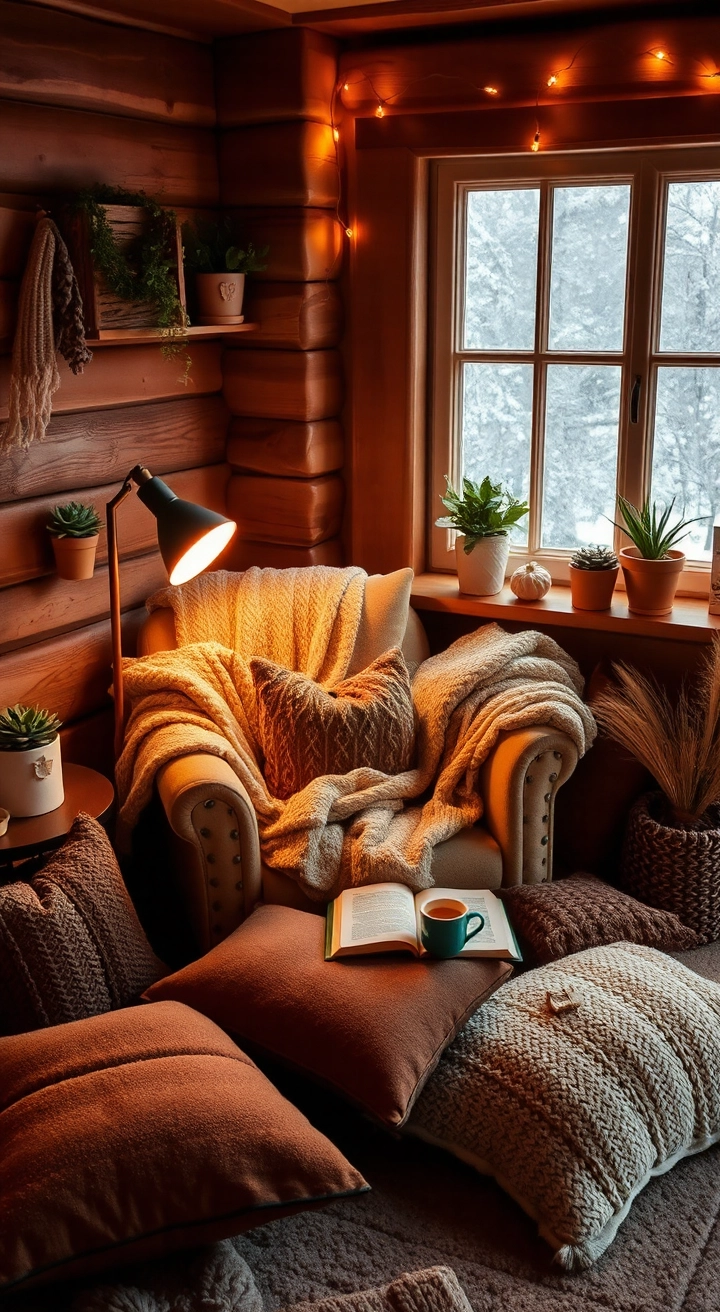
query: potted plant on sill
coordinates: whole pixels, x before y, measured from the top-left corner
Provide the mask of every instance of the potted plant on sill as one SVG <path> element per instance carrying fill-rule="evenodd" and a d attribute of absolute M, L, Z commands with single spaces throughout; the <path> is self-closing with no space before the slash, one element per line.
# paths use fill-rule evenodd
<path fill-rule="evenodd" d="M 629 613 L 650 616 L 663 616 L 671 613 L 675 594 L 685 562 L 685 554 L 673 545 L 686 535 L 690 525 L 705 517 L 680 521 L 668 529 L 668 524 L 675 502 L 675 497 L 658 518 L 657 504 L 646 501 L 640 510 L 622 496 L 618 496 L 618 504 L 623 521 L 622 525 L 614 522 L 631 540 L 634 546 L 621 548 L 620 558 L 628 596 Z"/>
<path fill-rule="evenodd" d="M 461 592 L 473 595 L 495 595 L 502 590 L 510 549 L 508 533 L 529 511 L 528 503 L 515 499 L 499 482 L 494 484 L 488 476 L 479 485 L 466 478 L 462 479 L 462 494 L 454 489 L 446 475 L 447 491 L 441 499 L 449 514 L 436 520 L 436 526 L 455 530 L 458 534 L 455 544 L 459 588 Z"/>
<path fill-rule="evenodd" d="M 93 575 L 99 532 L 103 525 L 94 506 L 76 502 L 53 507 L 47 529 L 51 535 L 58 577 L 67 580 L 79 580 L 90 579 Z"/>
<path fill-rule="evenodd" d="M 627 821 L 621 865 L 621 880 L 630 893 L 652 906 L 673 912 L 707 942 L 720 937 L 720 640 L 715 638 L 694 688 L 684 682 L 674 705 L 658 683 L 623 665 L 613 667 L 616 680 L 592 699 L 591 707 L 601 726 L 654 776 L 660 790 L 643 795 L 633 806 Z"/>
<path fill-rule="evenodd" d="M 612 548 L 599 544 L 595 546 L 591 544 L 577 550 L 572 557 L 569 569 L 572 604 L 574 608 L 589 611 L 600 611 L 609 609 L 619 570 L 619 562 Z"/>
<path fill-rule="evenodd" d="M 43 815 L 59 807 L 64 799 L 59 731 L 61 726 L 57 716 L 46 710 L 19 705 L 5 709 L 0 716 L 0 805 L 14 817 L 27 817 Z"/>
<path fill-rule="evenodd" d="M 246 274 L 263 271 L 267 266 L 263 261 L 268 252 L 268 246 L 257 252 L 250 242 L 244 248 L 240 243 L 240 235 L 237 226 L 228 216 L 219 221 L 208 220 L 184 223 L 182 230 L 184 261 L 189 270 L 194 272 L 199 314 L 199 323 L 203 325 L 237 325 L 243 322 L 242 307 Z"/>

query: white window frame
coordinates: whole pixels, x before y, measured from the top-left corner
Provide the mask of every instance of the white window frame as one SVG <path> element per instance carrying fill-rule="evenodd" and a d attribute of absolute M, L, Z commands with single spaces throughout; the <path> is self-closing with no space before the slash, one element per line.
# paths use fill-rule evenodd
<path fill-rule="evenodd" d="M 456 485 L 459 474 L 455 435 L 460 421 L 462 363 L 466 360 L 533 363 L 534 369 L 528 546 L 511 549 L 509 572 L 531 555 L 550 569 L 555 582 L 567 582 L 571 552 L 539 546 L 542 488 L 546 366 L 551 363 L 614 364 L 622 367 L 617 490 L 637 505 L 643 501 L 650 487 L 657 371 L 660 366 L 720 366 L 720 354 L 659 352 L 659 341 L 664 223 L 669 182 L 720 178 L 720 151 L 706 146 L 684 146 L 675 148 L 454 158 L 431 161 L 430 453 L 428 524 L 428 565 L 431 570 L 454 572 L 453 534 L 433 525 L 443 510 L 440 500 L 447 473 Z M 623 349 L 615 352 L 549 351 L 546 339 L 549 312 L 551 183 L 586 185 L 590 180 L 631 184 L 625 317 Z M 538 256 L 536 333 L 533 351 L 462 350 L 465 210 L 467 193 L 482 187 L 540 186 L 540 227 Z M 688 560 L 678 589 L 686 595 L 707 596 L 709 589 L 709 563 Z M 641 380 L 636 422 L 631 416 L 631 394 L 636 378 Z M 628 543 L 628 538 L 615 530 L 615 550 Z"/>

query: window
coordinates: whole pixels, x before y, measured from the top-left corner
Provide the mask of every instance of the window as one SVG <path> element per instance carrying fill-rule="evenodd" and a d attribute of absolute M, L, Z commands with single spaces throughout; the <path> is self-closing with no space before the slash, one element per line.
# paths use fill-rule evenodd
<path fill-rule="evenodd" d="M 675 516 L 702 517 L 682 544 L 688 558 L 682 585 L 687 592 L 707 593 L 713 522 L 720 509 L 720 170 L 716 151 L 685 148 L 655 152 L 437 161 L 434 166 L 434 309 L 432 383 L 431 567 L 452 570 L 451 535 L 434 527 L 447 474 L 456 485 L 461 476 L 498 478 L 531 503 L 530 515 L 512 535 L 513 556 L 541 558 L 557 579 L 565 579 L 572 550 L 588 541 L 622 545 L 627 541 L 613 527 L 617 491 L 638 504 L 647 495 L 666 503 L 676 496 Z"/>

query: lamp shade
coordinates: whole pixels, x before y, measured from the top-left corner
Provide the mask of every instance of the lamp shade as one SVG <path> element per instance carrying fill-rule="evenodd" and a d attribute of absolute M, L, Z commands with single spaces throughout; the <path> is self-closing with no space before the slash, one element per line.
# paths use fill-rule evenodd
<path fill-rule="evenodd" d="M 156 517 L 159 547 L 171 584 L 180 584 L 193 578 L 211 563 L 230 541 L 236 530 L 236 524 L 222 515 L 191 502 L 178 498 L 163 481 L 144 470 L 138 480 L 138 497 Z"/>

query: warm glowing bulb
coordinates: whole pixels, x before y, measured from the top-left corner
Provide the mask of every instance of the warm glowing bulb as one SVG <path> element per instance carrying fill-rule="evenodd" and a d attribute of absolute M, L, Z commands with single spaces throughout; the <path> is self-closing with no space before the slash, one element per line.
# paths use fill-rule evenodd
<path fill-rule="evenodd" d="M 347 92 L 350 88 L 349 89 L 349 85 L 347 82 L 343 84 L 343 90 Z"/>
<path fill-rule="evenodd" d="M 177 585 L 186 582 L 195 577 L 217 557 L 233 536 L 236 530 L 236 523 L 229 521 L 211 529 L 189 548 L 175 565 L 169 577 L 170 584 Z"/>
<path fill-rule="evenodd" d="M 334 127 L 333 130 L 333 138 L 336 143 L 339 141 L 340 134 L 338 129 Z"/>
<path fill-rule="evenodd" d="M 535 135 L 532 142 L 531 147 L 532 152 L 538 152 L 540 144 L 540 134 L 539 129 Z"/>
<path fill-rule="evenodd" d="M 384 109 L 382 103 L 379 103 L 375 111 L 375 115 L 378 119 L 384 117 Z"/>
<path fill-rule="evenodd" d="M 494 96 L 498 94 L 497 88 L 490 86 L 485 86 L 483 89 L 485 93 L 491 96 Z"/>
<path fill-rule="evenodd" d="M 345 232 L 346 236 L 351 240 L 354 235 L 354 229 L 351 227 L 346 227 Z"/>
<path fill-rule="evenodd" d="M 558 78 L 556 74 L 552 74 L 547 81 L 547 86 L 549 87 L 553 86 L 557 84 Z"/>
<path fill-rule="evenodd" d="M 659 51 L 654 52 L 656 58 L 661 61 L 667 57 L 665 52 L 661 50 L 657 50 Z"/>

